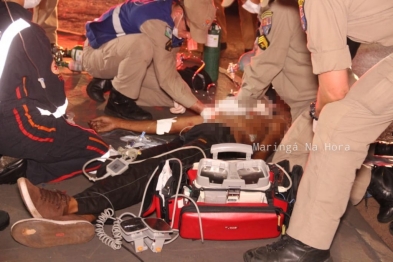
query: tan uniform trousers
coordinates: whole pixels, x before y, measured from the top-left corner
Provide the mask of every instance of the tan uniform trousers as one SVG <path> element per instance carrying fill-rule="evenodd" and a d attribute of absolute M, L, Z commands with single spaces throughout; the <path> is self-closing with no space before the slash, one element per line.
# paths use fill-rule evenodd
<path fill-rule="evenodd" d="M 290 164 L 290 168 L 292 169 L 294 165 L 299 165 L 305 168 L 310 151 L 313 149 L 312 144 L 314 133 L 312 129 L 312 120 L 309 114 L 309 109 L 306 109 L 292 124 L 292 125 L 285 135 L 273 156 L 272 162 L 277 163 L 284 160 L 288 160 Z M 371 169 L 363 166 L 356 172 L 356 176 L 350 196 L 350 200 L 353 205 L 357 205 L 363 198 L 366 190 L 370 182 L 371 176 Z"/>
<path fill-rule="evenodd" d="M 292 125 L 285 135 L 280 145 L 275 152 L 273 158 L 273 162 L 276 163 L 285 160 L 289 160 L 291 169 L 295 165 L 299 165 L 304 168 L 306 164 L 310 150 L 314 133 L 313 130 L 313 122 L 309 114 L 309 106 L 312 101 L 304 101 L 301 103 L 297 103 L 297 107 L 291 105 Z M 357 75 L 354 74 L 351 69 L 347 69 L 348 74 L 349 86 L 352 86 L 358 79 Z M 278 89 L 278 93 L 288 93 L 293 89 L 283 90 Z M 352 204 L 357 204 L 363 196 L 360 196 L 360 199 L 356 200 Z"/>
<path fill-rule="evenodd" d="M 360 168 L 367 154 L 369 147 L 390 124 L 393 119 L 393 104 L 390 100 L 393 96 L 393 54 L 379 63 L 360 78 L 358 82 L 353 85 L 344 99 L 326 105 L 321 113 L 305 171 L 300 184 L 296 202 L 287 233 L 292 237 L 306 244 L 319 249 L 329 249 L 341 219 L 346 209 L 355 180 L 355 171 Z"/>
<path fill-rule="evenodd" d="M 294 165 L 299 165 L 305 168 L 309 154 L 312 149 L 312 142 L 314 134 L 313 129 L 313 121 L 309 114 L 309 102 L 306 106 L 300 107 L 292 107 L 291 112 L 292 116 L 300 115 L 296 118 L 295 118 L 290 128 L 287 132 L 274 154 L 272 162 L 277 163 L 283 160 L 288 160 L 290 163 L 290 168 L 292 169 Z M 350 202 L 354 205 L 358 204 L 363 198 L 366 189 L 370 182 L 371 170 L 363 166 L 356 174 L 356 179 L 351 194 Z M 353 73 L 351 69 L 348 68 L 349 86 L 352 86 L 359 78 Z"/>
<path fill-rule="evenodd" d="M 112 40 L 104 44 L 99 49 L 94 49 L 88 45 L 84 47 L 82 60 L 84 69 L 95 78 L 112 79 L 113 87 L 122 94 L 133 99 L 136 99 L 136 103 L 140 106 L 162 106 L 169 107 L 173 106 L 173 99 L 161 89 L 156 76 L 152 60 L 153 56 L 153 49 L 152 44 L 144 34 L 130 34 Z"/>
<path fill-rule="evenodd" d="M 36 23 L 42 27 L 45 31 L 47 36 L 52 44 L 57 44 L 57 39 L 58 19 L 58 15 L 57 10 L 58 0 L 41 0 L 40 4 L 34 8 L 33 13 L 32 22 Z"/>

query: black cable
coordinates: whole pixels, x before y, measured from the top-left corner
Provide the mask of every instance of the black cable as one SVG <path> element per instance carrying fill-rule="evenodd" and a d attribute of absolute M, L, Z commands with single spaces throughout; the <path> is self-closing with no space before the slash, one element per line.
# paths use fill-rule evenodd
<path fill-rule="evenodd" d="M 126 249 L 128 251 L 141 262 L 144 262 L 137 254 L 123 244 L 122 243 L 122 247 Z"/>

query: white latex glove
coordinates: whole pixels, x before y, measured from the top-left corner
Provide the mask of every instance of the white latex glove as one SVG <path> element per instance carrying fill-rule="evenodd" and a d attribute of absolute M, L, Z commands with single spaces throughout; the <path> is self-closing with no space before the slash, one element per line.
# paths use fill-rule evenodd
<path fill-rule="evenodd" d="M 215 108 L 213 107 L 205 107 L 202 111 L 200 115 L 201 115 L 204 120 L 203 122 L 206 123 L 215 118 L 216 114 Z"/>
<path fill-rule="evenodd" d="M 184 114 L 186 110 L 187 109 L 183 106 L 174 101 L 174 107 L 170 108 L 170 112 L 173 114 Z"/>
<path fill-rule="evenodd" d="M 247 0 L 242 6 L 244 9 L 251 13 L 258 14 L 260 10 L 261 7 L 260 4 L 256 4 L 249 0 Z"/>
<path fill-rule="evenodd" d="M 318 121 L 314 119 L 313 120 L 313 131 L 315 134 L 316 130 Z"/>

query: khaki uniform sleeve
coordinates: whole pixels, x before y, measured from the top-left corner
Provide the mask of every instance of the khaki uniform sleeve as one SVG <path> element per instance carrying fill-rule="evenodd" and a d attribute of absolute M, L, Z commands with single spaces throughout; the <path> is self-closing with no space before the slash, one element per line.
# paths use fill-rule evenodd
<path fill-rule="evenodd" d="M 166 50 L 165 48 L 170 38 L 165 35 L 167 25 L 165 22 L 158 20 L 149 20 L 141 25 L 141 32 L 149 37 L 152 41 L 154 50 L 153 59 L 155 72 L 160 86 L 173 100 L 188 108 L 195 104 L 197 102 L 197 98 L 193 94 L 186 82 L 185 83 L 176 69 L 176 61 L 173 52 Z"/>
<path fill-rule="evenodd" d="M 304 7 L 305 15 L 307 22 L 307 28 L 306 28 L 308 43 L 308 48 L 312 55 L 313 74 L 318 74 L 350 68 L 351 64 L 351 59 L 347 42 L 347 7 L 345 6 L 347 1 L 337 0 L 305 0 Z"/>
<path fill-rule="evenodd" d="M 281 8 L 280 12 L 273 12 L 271 29 L 267 37 L 270 43 L 268 47 L 264 50 L 261 50 L 258 46 L 258 50 L 256 54 L 251 60 L 251 64 L 245 67 L 243 76 L 242 89 L 238 96 L 241 99 L 247 97 L 251 97 L 256 99 L 265 93 L 275 77 L 281 72 L 284 66 L 288 51 L 293 31 L 293 25 L 286 8 Z"/>

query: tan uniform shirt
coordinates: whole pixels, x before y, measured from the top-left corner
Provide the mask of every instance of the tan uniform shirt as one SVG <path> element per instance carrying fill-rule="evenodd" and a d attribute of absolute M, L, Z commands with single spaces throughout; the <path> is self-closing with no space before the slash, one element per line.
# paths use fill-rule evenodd
<path fill-rule="evenodd" d="M 337 70 L 342 70 L 351 67 L 351 59 L 346 39 L 347 35 L 352 40 L 362 43 L 377 43 L 387 46 L 393 45 L 393 1 L 389 0 L 377 0 L 373 1 L 365 0 L 305 0 L 304 5 L 304 9 L 307 27 L 306 28 L 308 39 L 308 47 L 312 54 L 313 73 L 317 74 Z"/>
<path fill-rule="evenodd" d="M 148 20 L 142 24 L 140 29 L 142 33 L 148 36 L 153 45 L 153 60 L 155 73 L 160 86 L 165 92 L 177 102 L 188 108 L 197 102 L 197 98 L 193 94 L 190 88 L 182 78 L 176 69 L 176 61 L 174 55 L 169 51 L 164 48 L 169 39 L 165 34 L 168 25 L 164 22 L 159 20 Z"/>
<path fill-rule="evenodd" d="M 296 2 L 292 0 L 279 0 L 270 4 L 270 11 L 272 11 L 271 24 L 271 28 L 266 37 L 269 41 L 269 45 L 264 51 L 258 47 L 258 53 L 251 60 L 251 65 L 246 67 L 244 71 L 242 89 L 239 93 L 239 98 L 251 97 L 257 98 L 265 93 L 271 83 L 272 83 L 278 94 L 290 107 L 292 112 L 297 107 L 296 113 L 291 112 L 293 120 L 313 101 L 316 99 L 318 84 L 317 78 L 312 72 L 310 53 L 307 48 L 306 43 L 306 36 L 301 26 L 298 7 Z"/>

